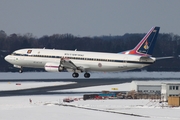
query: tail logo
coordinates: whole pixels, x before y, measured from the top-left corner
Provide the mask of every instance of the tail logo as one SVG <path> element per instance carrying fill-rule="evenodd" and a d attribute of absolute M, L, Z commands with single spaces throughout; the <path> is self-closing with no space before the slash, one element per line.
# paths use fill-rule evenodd
<path fill-rule="evenodd" d="M 148 42 L 149 41 L 146 41 L 144 47 L 145 50 L 149 49 Z"/>

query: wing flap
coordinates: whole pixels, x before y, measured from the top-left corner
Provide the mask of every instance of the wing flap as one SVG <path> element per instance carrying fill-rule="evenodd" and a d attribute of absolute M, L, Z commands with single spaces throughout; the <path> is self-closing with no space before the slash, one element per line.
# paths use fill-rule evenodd
<path fill-rule="evenodd" d="M 61 60 L 61 65 L 69 71 L 73 71 L 80 72 L 78 71 L 83 72 L 81 71 L 86 71 L 90 68 L 86 66 L 77 66 L 70 60 L 66 58 Z"/>
<path fill-rule="evenodd" d="M 62 59 L 61 61 L 61 65 L 66 68 L 69 69 L 77 69 L 77 67 L 73 62 L 68 59 Z"/>

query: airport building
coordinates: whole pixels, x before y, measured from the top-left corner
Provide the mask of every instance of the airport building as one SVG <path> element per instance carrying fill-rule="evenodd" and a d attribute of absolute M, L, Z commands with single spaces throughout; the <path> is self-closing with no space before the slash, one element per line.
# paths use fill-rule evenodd
<path fill-rule="evenodd" d="M 177 96 L 175 97 L 180 97 L 180 82 L 178 81 L 132 81 L 131 84 L 131 91 L 133 91 L 133 90 L 139 93 L 153 95 L 151 94 L 157 95 L 161 95 L 161 100 L 164 101 L 168 101 L 168 97 L 175 96 L 173 97 Z"/>
<path fill-rule="evenodd" d="M 174 83 L 162 83 L 161 92 L 161 100 L 166 101 L 168 100 L 168 97 L 174 96 L 178 96 L 176 97 L 180 96 L 180 83 L 179 82 L 177 83 L 172 82 Z"/>

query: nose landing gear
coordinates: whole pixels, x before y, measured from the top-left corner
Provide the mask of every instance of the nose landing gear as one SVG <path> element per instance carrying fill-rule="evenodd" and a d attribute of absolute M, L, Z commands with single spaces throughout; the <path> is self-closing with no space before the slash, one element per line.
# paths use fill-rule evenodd
<path fill-rule="evenodd" d="M 23 69 L 22 66 L 19 70 L 19 73 L 23 73 Z"/>

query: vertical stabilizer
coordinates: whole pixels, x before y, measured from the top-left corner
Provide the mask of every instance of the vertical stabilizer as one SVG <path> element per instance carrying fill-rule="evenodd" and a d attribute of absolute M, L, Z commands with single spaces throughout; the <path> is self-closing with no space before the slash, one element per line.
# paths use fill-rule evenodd
<path fill-rule="evenodd" d="M 127 51 L 121 53 L 126 54 L 142 55 L 149 55 L 151 56 L 153 52 L 154 48 L 157 38 L 160 28 L 161 27 L 152 27 L 150 30 L 144 37 L 137 45 L 134 49 Z"/>

